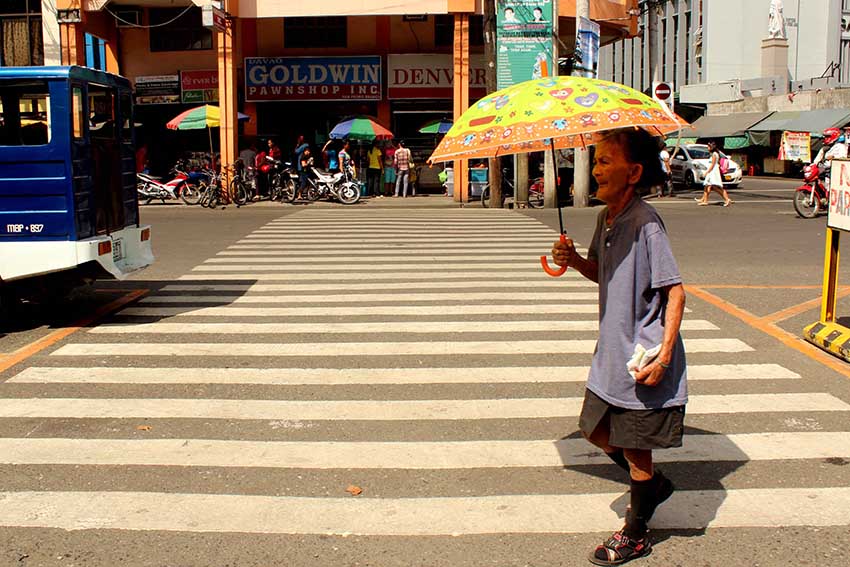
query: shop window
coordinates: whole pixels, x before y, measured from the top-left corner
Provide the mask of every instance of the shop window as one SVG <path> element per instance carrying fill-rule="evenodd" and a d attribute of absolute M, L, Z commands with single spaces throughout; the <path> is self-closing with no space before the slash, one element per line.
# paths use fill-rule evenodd
<path fill-rule="evenodd" d="M 347 17 L 296 17 L 284 18 L 284 48 L 301 48 L 322 47 L 347 48 Z"/>
<path fill-rule="evenodd" d="M 81 87 L 74 87 L 72 91 L 72 117 L 73 139 L 84 139 L 84 115 L 83 92 Z"/>
<path fill-rule="evenodd" d="M 0 145 L 7 146 L 27 146 L 44 145 L 49 143 L 51 136 L 50 103 L 48 86 L 46 82 L 30 82 L 26 83 L 5 83 L 0 86 Z"/>
<path fill-rule="evenodd" d="M 44 64 L 41 6 L 41 0 L 3 0 L 0 4 L 0 63 L 4 66 L 38 66 Z"/>
<path fill-rule="evenodd" d="M 186 8 L 152 8 L 149 12 L 149 22 L 151 26 L 158 26 L 150 28 L 150 48 L 151 52 L 174 51 L 208 50 L 213 48 L 212 30 L 202 26 L 202 17 L 200 8 L 191 8 L 187 12 Z"/>
<path fill-rule="evenodd" d="M 88 91 L 89 125 L 91 139 L 92 138 L 114 139 L 115 135 L 116 122 L 115 93 L 114 89 L 100 85 L 90 84 Z"/>
<path fill-rule="evenodd" d="M 435 18 L 435 46 L 452 46 L 454 41 L 454 15 L 437 15 Z M 469 22 L 469 34 L 470 46 L 484 46 L 484 25 L 483 16 L 477 15 L 470 15 Z"/>

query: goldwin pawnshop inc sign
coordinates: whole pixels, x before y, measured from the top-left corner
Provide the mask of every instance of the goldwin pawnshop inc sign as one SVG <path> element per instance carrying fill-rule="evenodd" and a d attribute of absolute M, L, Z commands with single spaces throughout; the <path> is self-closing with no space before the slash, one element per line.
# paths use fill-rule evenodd
<path fill-rule="evenodd" d="M 382 68 L 380 56 L 353 56 L 349 57 L 291 57 L 245 58 L 245 92 L 247 101 L 326 100 L 382 100 Z"/>

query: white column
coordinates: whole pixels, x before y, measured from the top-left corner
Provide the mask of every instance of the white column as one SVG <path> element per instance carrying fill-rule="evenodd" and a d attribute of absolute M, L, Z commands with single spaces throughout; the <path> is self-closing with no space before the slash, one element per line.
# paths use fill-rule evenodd
<path fill-rule="evenodd" d="M 44 66 L 57 66 L 62 65 L 61 56 L 60 28 L 57 16 L 56 0 L 42 0 L 42 18 L 43 40 Z"/>

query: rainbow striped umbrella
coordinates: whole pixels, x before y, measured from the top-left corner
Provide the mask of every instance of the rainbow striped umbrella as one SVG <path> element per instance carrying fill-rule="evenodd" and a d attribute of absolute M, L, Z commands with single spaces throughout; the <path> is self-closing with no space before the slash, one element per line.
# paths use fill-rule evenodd
<path fill-rule="evenodd" d="M 394 136 L 390 131 L 368 117 L 362 116 L 348 118 L 342 121 L 335 126 L 330 133 L 330 138 L 335 139 L 342 139 L 371 141 L 376 139 L 381 140 L 391 140 Z"/>
<path fill-rule="evenodd" d="M 208 105 L 204 105 L 183 112 L 167 123 L 166 127 L 173 130 L 188 130 L 218 127 L 220 126 L 220 110 L 218 106 Z M 238 120 L 248 120 L 249 116 L 238 112 Z"/>
<path fill-rule="evenodd" d="M 420 133 L 433 134 L 446 134 L 450 130 L 453 125 L 453 120 L 443 119 L 430 122 L 418 130 Z"/>

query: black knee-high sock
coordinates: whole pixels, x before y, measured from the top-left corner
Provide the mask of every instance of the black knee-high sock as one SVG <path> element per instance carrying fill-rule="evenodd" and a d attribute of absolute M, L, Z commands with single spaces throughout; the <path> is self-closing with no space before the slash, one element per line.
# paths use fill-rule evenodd
<path fill-rule="evenodd" d="M 621 468 L 627 472 L 630 472 L 630 467 L 622 449 L 618 449 L 613 452 L 606 452 L 606 455 L 616 464 Z"/>
<path fill-rule="evenodd" d="M 633 539 L 641 539 L 647 534 L 647 523 L 651 510 L 654 505 L 656 496 L 656 479 L 653 478 L 645 481 L 639 481 L 631 478 L 630 503 L 630 509 L 626 519 L 626 525 L 624 529 L 625 535 Z"/>

